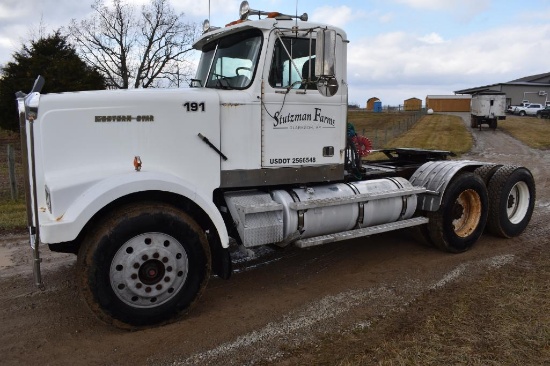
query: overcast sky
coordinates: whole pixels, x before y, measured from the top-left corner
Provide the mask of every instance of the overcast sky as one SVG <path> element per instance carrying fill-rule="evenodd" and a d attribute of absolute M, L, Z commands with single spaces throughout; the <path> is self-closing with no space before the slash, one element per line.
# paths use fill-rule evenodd
<path fill-rule="evenodd" d="M 380 98 L 384 104 L 396 105 L 411 97 L 423 99 L 430 94 L 452 94 L 454 90 L 508 81 L 529 75 L 550 72 L 550 0 L 298 0 L 298 13 L 308 12 L 311 21 L 334 24 L 346 30 L 349 38 L 348 61 L 349 100 L 363 105 L 372 96 Z M 36 34 L 42 21 L 47 32 L 68 25 L 71 19 L 83 19 L 90 13 L 93 0 L 0 0 L 0 65 L 10 62 L 13 53 L 21 48 L 21 44 Z M 238 18 L 239 0 L 211 0 L 210 15 L 212 25 L 223 25 Z M 187 20 L 201 23 L 209 14 L 208 0 L 171 0 L 172 6 L 179 12 L 184 12 Z M 296 0 L 248 0 L 252 9 L 296 13 Z M 127 0 L 141 5 L 148 0 Z"/>

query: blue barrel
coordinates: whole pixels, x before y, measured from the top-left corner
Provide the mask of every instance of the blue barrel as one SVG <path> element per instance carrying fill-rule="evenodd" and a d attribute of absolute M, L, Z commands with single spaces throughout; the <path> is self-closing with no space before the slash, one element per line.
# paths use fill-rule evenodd
<path fill-rule="evenodd" d="M 375 101 L 374 104 L 373 111 L 376 112 L 382 112 L 382 102 L 380 101 Z"/>

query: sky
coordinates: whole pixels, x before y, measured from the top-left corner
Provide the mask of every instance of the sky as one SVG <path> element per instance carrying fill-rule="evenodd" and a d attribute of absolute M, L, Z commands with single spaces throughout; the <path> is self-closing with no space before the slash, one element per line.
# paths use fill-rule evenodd
<path fill-rule="evenodd" d="M 290 0 L 248 0 L 252 9 L 292 14 L 308 12 L 310 21 L 332 24 L 344 29 L 348 36 L 348 69 L 349 101 L 364 106 L 368 98 L 377 97 L 386 105 L 400 105 L 406 99 L 414 97 L 424 100 L 427 95 L 453 94 L 457 90 L 503 82 L 537 74 L 550 72 L 550 0 Z M 11 61 L 13 53 L 21 49 L 21 45 L 36 36 L 42 25 L 47 33 L 68 25 L 71 19 L 82 20 L 90 14 L 93 0 L 0 0 L 0 66 Z M 176 11 L 185 13 L 185 21 L 200 23 L 210 15 L 211 25 L 222 26 L 238 18 L 240 0 L 209 0 L 194 0 L 169 0 Z M 125 0 L 130 3 L 143 4 L 149 0 Z"/>

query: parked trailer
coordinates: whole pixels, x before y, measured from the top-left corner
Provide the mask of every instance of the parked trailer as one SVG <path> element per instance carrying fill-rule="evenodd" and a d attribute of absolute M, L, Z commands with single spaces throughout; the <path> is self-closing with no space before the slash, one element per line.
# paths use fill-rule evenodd
<path fill-rule="evenodd" d="M 502 120 L 506 119 L 506 97 L 505 93 L 488 91 L 472 95 L 471 106 L 471 127 L 481 129 L 482 124 L 487 124 L 491 129 L 496 129 L 498 124 L 498 120 Z"/>
<path fill-rule="evenodd" d="M 466 251 L 478 240 L 486 228 L 498 236 L 511 237 L 521 234 L 530 221 L 535 199 L 535 184 L 527 168 L 464 160 L 448 160 L 449 152 L 412 149 L 385 149 L 386 159 L 363 163 L 347 126 L 348 82 L 346 63 L 348 38 L 340 28 L 308 22 L 306 13 L 299 17 L 250 9 L 246 1 L 241 4 L 240 19 L 222 29 L 205 28 L 205 33 L 193 46 L 203 53 L 191 89 L 112 90 L 40 95 L 44 80 L 40 77 L 29 94 L 17 93 L 25 170 L 28 221 L 36 285 L 41 286 L 40 247 L 46 243 L 51 250 L 78 254 L 76 271 L 83 296 L 92 311 L 105 322 L 122 327 L 139 328 L 173 321 L 189 310 L 202 293 L 212 273 L 226 280 L 231 276 L 230 236 L 244 249 L 271 244 L 303 248 L 406 228 L 416 228 L 426 240 L 445 251 L 456 253 Z"/>

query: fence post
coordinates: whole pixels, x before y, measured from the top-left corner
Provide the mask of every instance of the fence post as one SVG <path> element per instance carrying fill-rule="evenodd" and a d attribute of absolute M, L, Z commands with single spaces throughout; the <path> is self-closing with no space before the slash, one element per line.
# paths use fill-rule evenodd
<path fill-rule="evenodd" d="M 18 197 L 17 187 L 17 183 L 15 175 L 15 156 L 13 146 L 10 144 L 8 144 L 7 147 L 8 162 L 9 178 L 10 183 L 11 195 L 12 200 L 16 200 Z"/>

